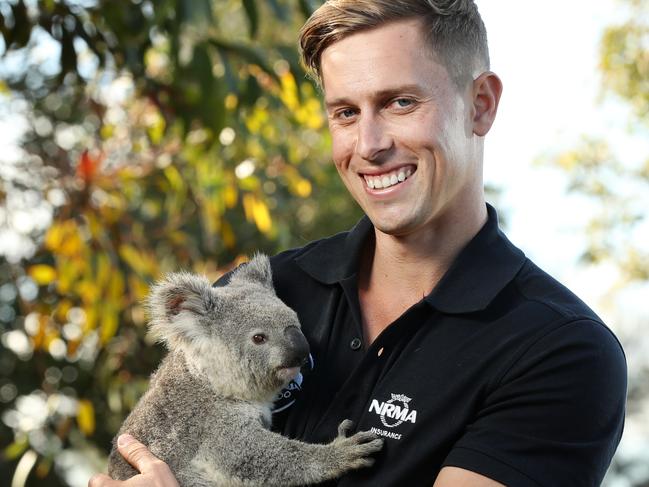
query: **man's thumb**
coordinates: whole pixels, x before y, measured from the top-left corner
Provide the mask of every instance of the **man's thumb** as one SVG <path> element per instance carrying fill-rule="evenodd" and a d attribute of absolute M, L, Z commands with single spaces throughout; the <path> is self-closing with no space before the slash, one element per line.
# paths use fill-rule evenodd
<path fill-rule="evenodd" d="M 128 434 L 118 436 L 117 445 L 119 453 L 136 469 L 141 473 L 145 473 L 152 470 L 156 465 L 162 463 L 162 462 L 149 451 L 147 447 Z"/>

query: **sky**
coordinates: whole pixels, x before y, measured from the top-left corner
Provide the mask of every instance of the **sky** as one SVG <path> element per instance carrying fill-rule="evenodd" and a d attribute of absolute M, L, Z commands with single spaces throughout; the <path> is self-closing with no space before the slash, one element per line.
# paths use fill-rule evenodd
<path fill-rule="evenodd" d="M 566 178 L 560 171 L 534 162 L 546 156 L 576 147 L 583 135 L 603 136 L 612 142 L 621 159 L 631 160 L 649 152 L 649 142 L 638 148 L 638 137 L 629 137 L 626 131 L 627 121 L 625 107 L 613 100 L 601 102 L 601 79 L 598 69 L 599 40 L 606 25 L 625 18 L 617 0 L 546 0 L 542 2 L 529 0 L 476 0 L 488 30 L 492 69 L 503 79 L 504 90 L 495 125 L 487 136 L 485 146 L 485 182 L 501 188 L 503 193 L 499 204 L 508 217 L 507 233 L 511 240 L 523 249 L 532 260 L 570 287 L 591 306 L 597 308 L 615 276 L 612 268 L 588 269 L 576 266 L 576 262 L 585 245 L 581 227 L 587 220 L 590 208 L 566 193 Z"/>
<path fill-rule="evenodd" d="M 646 303 L 649 286 L 628 287 L 613 300 L 609 300 L 612 285 L 617 276 L 614 266 L 587 267 L 579 264 L 578 259 L 586 244 L 582 228 L 592 214 L 592 208 L 566 191 L 567 179 L 560 171 L 534 162 L 550 154 L 576 147 L 583 135 L 603 137 L 610 142 L 619 160 L 636 164 L 649 155 L 649 137 L 628 134 L 628 112 L 625 106 L 614 98 L 602 100 L 601 79 L 598 68 L 599 41 L 605 27 L 625 17 L 617 0 L 476 0 L 488 30 L 492 69 L 503 79 L 504 90 L 495 124 L 485 140 L 485 182 L 500 188 L 499 209 L 507 215 L 507 236 L 542 268 L 557 278 L 591 306 L 619 336 L 624 336 L 629 370 L 632 374 L 648 361 L 649 340 L 645 339 L 647 318 Z M 636 459 L 636 465 L 648 465 L 645 452 L 649 450 L 649 398 L 638 414 L 629 414 L 618 454 L 626 460 Z M 628 479 L 610 474 L 606 486 L 624 487 L 631 485 Z M 637 473 L 639 479 L 649 476 L 648 467 Z M 643 242 L 649 241 L 649 225 L 645 225 Z"/>

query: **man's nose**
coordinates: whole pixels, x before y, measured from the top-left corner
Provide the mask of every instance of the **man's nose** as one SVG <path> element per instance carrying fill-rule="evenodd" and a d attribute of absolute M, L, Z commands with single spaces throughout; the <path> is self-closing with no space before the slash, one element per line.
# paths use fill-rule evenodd
<path fill-rule="evenodd" d="M 358 128 L 356 147 L 356 153 L 364 160 L 375 162 L 384 153 L 392 147 L 393 141 L 392 137 L 385 126 L 385 122 L 378 116 L 365 113 L 361 115 L 357 126 Z"/>

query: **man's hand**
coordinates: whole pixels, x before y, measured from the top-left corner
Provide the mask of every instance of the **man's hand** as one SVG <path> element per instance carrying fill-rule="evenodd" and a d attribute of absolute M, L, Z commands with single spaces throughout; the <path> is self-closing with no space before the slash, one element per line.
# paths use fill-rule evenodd
<path fill-rule="evenodd" d="M 88 483 L 88 487 L 180 487 L 168 465 L 156 457 L 142 444 L 129 435 L 121 435 L 118 439 L 118 451 L 130 464 L 141 473 L 125 481 L 116 481 L 103 474 L 98 474 L 92 477 Z"/>

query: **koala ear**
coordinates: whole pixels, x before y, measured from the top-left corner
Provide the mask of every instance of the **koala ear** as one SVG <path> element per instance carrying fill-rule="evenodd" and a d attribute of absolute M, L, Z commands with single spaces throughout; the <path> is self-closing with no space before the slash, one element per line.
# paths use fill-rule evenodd
<path fill-rule="evenodd" d="M 230 283 L 241 283 L 243 284 L 256 283 L 260 284 L 269 289 L 274 290 L 272 278 L 272 272 L 270 262 L 268 256 L 259 253 L 254 256 L 252 260 L 240 266 L 233 274 L 230 280 Z"/>
<path fill-rule="evenodd" d="M 217 307 L 218 303 L 216 293 L 211 287 L 210 281 L 205 277 L 185 272 L 169 274 L 153 286 L 146 303 L 151 318 L 149 328 L 150 334 L 158 340 L 164 342 L 171 348 L 179 341 L 196 340 L 206 335 L 198 319 Z"/>

